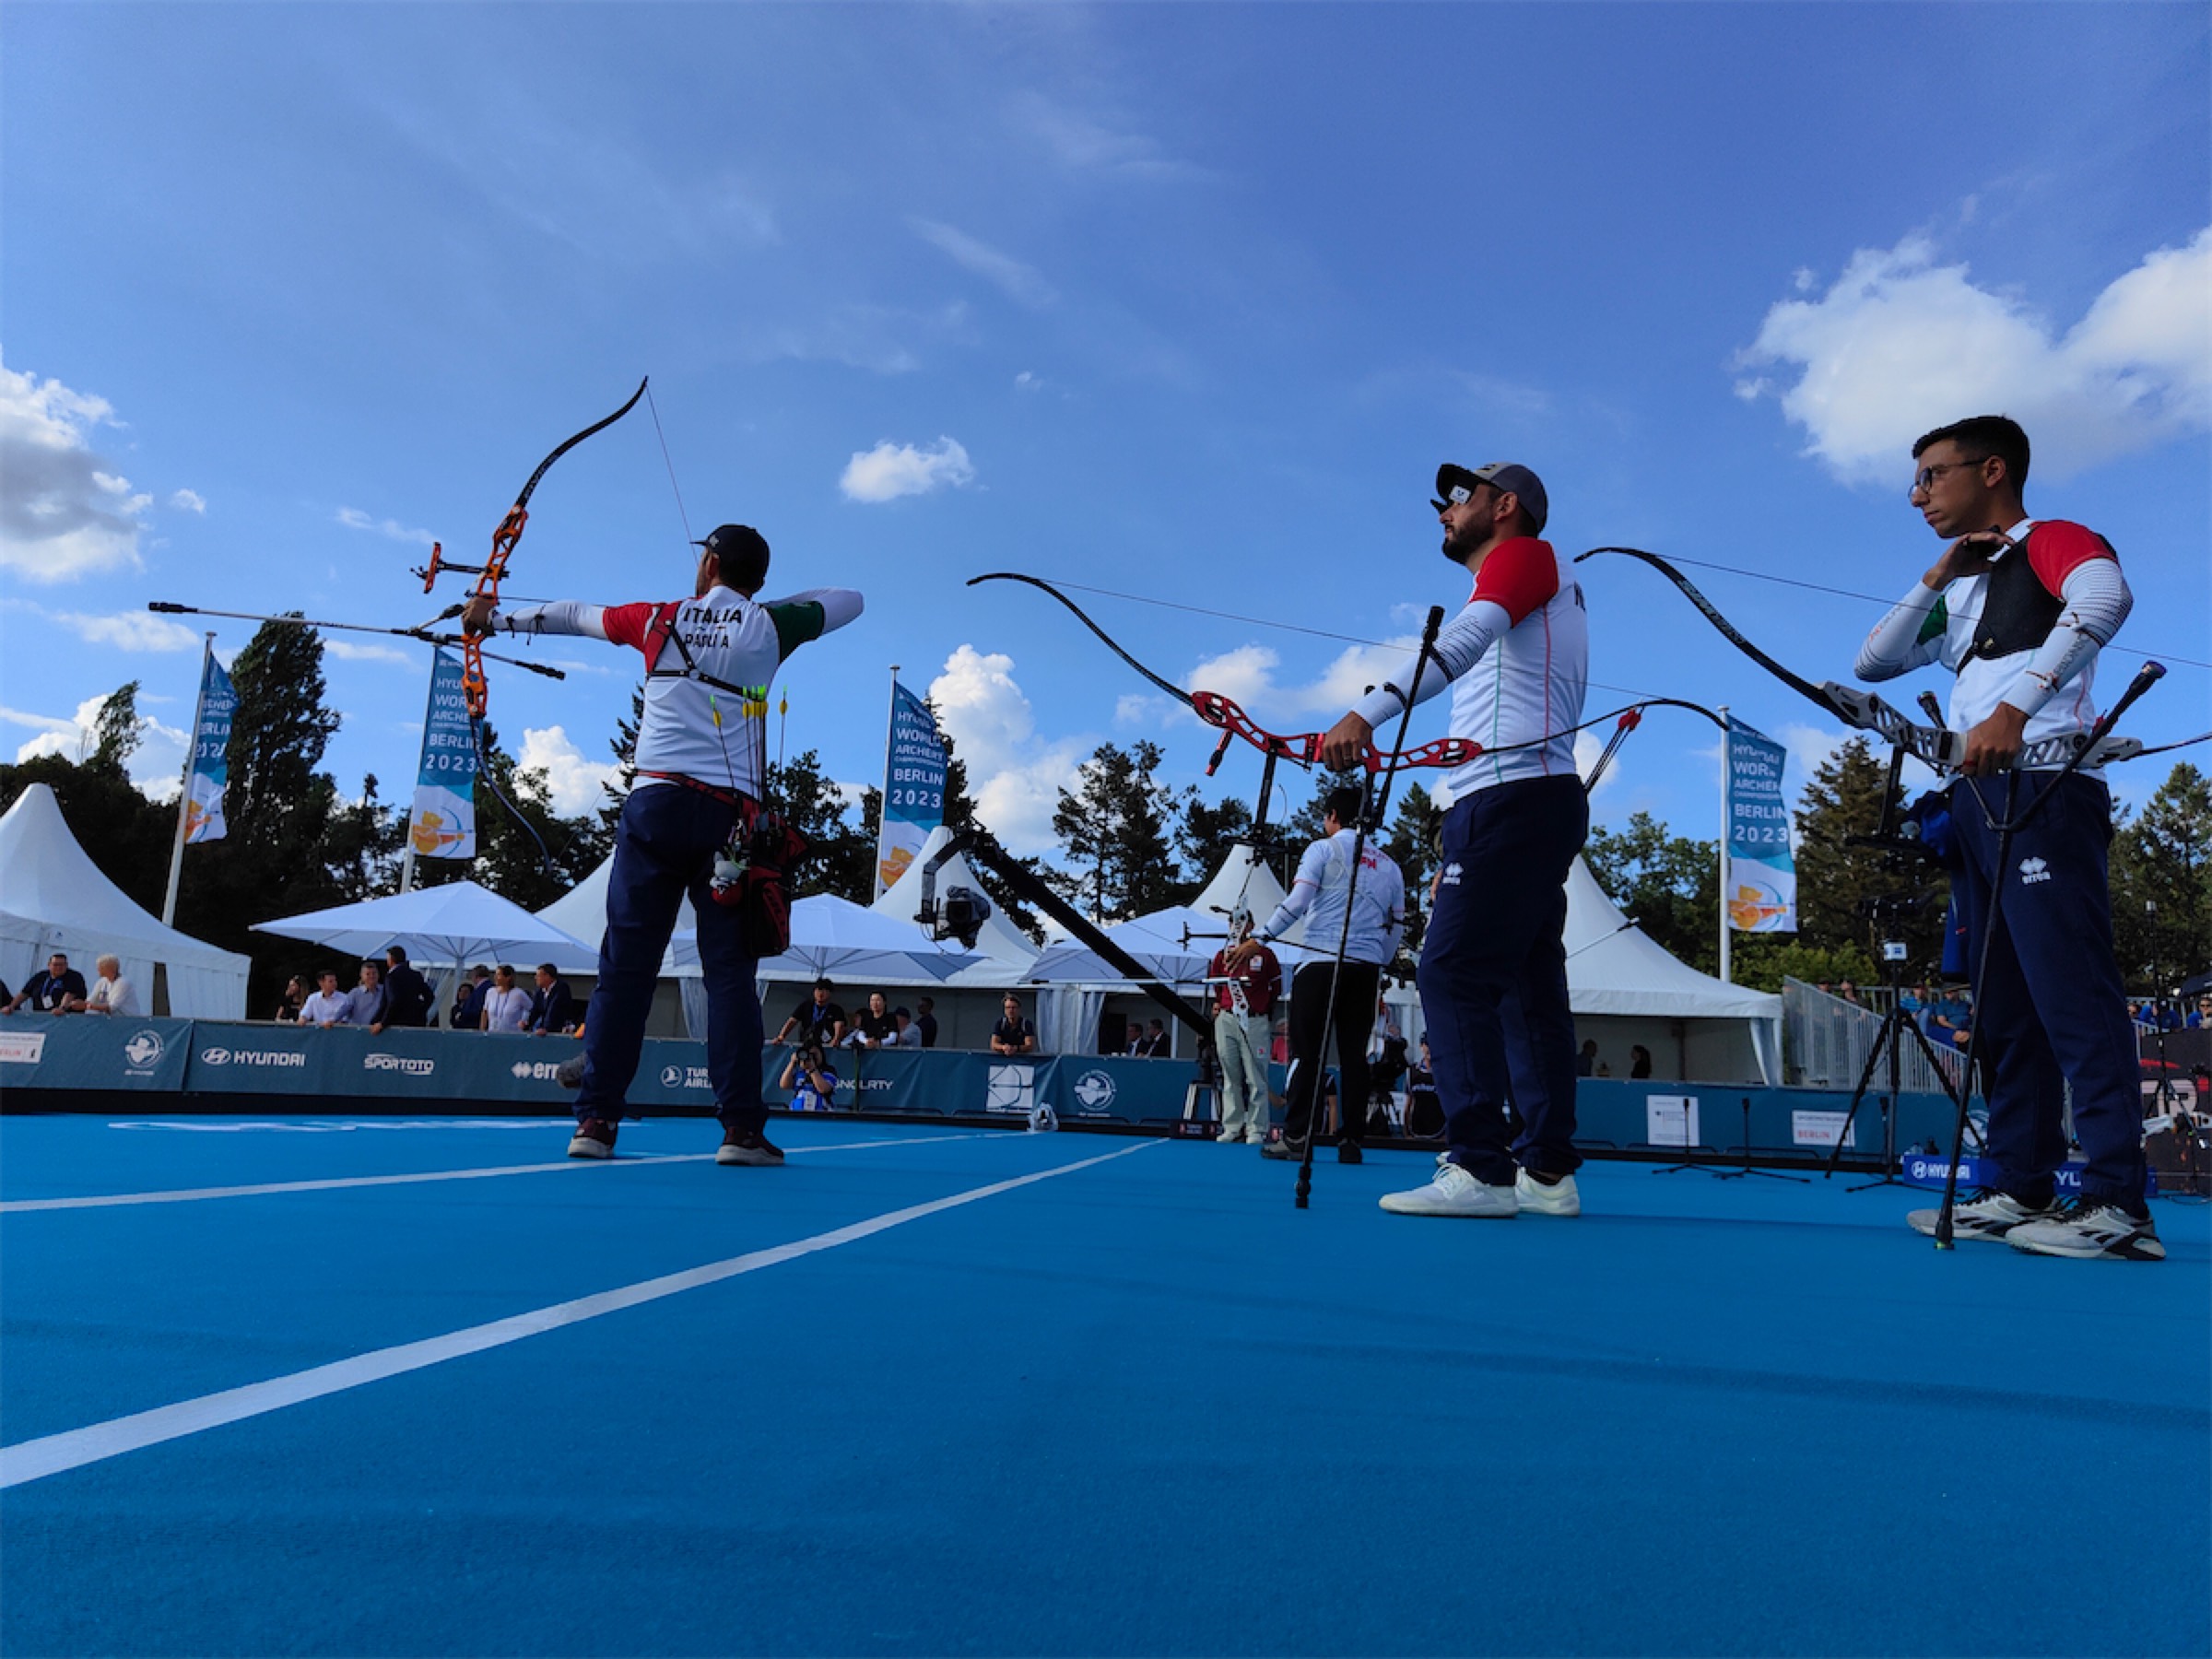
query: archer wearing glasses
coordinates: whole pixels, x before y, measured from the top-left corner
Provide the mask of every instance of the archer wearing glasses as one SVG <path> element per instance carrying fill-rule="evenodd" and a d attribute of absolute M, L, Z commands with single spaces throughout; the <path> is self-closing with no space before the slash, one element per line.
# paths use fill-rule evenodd
<path fill-rule="evenodd" d="M 2007 417 L 1984 415 L 1936 429 L 1918 441 L 1911 500 L 1948 547 L 1862 645 L 1855 669 L 1862 678 L 1882 681 L 1935 662 L 1956 673 L 1947 724 L 1967 734 L 1961 777 L 1949 789 L 1955 835 L 1951 891 L 1971 950 L 1979 952 L 1997 883 L 2004 883 L 2000 928 L 1983 960 L 1969 961 L 1981 1044 L 1987 1054 L 1988 1150 L 1997 1169 L 1996 1190 L 1954 1212 L 1958 1240 L 2004 1241 L 2030 1253 L 2151 1262 L 2165 1255 L 2147 1211 L 2134 1034 L 2113 953 L 2106 855 L 2111 822 L 2108 788 L 2089 766 L 2062 777 L 2057 760 L 1990 787 L 1982 779 L 2012 769 L 2025 743 L 2087 732 L 2098 719 L 2090 690 L 2097 654 L 2124 621 L 2133 601 L 2111 544 L 2079 524 L 2029 518 L 2022 500 L 2030 454 L 2026 432 Z M 2075 1130 L 2088 1161 L 2078 1202 L 2061 1207 L 2054 1181 L 2067 1151 L 2061 1103 L 2071 1083 Z M 2058 794 L 2022 823 L 2000 870 L 1996 820 L 2018 817 L 2050 791 Z M 1936 1210 L 1909 1217 L 1917 1231 L 1934 1232 Z"/>

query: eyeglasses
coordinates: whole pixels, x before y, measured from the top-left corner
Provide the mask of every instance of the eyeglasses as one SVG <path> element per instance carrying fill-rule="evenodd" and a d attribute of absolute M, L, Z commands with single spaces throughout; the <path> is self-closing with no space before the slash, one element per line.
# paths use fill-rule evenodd
<path fill-rule="evenodd" d="M 1908 493 L 1909 497 L 1927 492 L 1945 473 L 1960 467 L 1980 465 L 1984 458 L 1933 465 L 1924 467 L 1917 472 Z"/>

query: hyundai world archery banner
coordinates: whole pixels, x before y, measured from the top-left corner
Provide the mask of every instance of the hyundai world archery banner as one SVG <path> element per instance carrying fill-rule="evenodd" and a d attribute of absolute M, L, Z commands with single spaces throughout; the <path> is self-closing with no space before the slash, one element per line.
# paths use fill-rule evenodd
<path fill-rule="evenodd" d="M 1795 933 L 1795 877 L 1790 835 L 1790 815 L 1783 794 L 1785 747 L 1731 717 L 1728 723 L 1726 762 L 1729 770 L 1728 877 L 1725 903 L 1730 928 L 1745 933 Z"/>
<path fill-rule="evenodd" d="M 947 765 L 944 746 L 928 706 L 894 681 L 876 889 L 878 896 L 888 889 L 915 859 L 931 831 L 941 825 Z"/>
<path fill-rule="evenodd" d="M 441 647 L 435 653 L 424 737 L 410 823 L 410 845 L 417 857 L 467 859 L 476 853 L 474 783 L 478 763 L 464 692 L 462 664 Z"/>
<path fill-rule="evenodd" d="M 206 658 L 185 806 L 185 841 L 189 844 L 225 838 L 224 797 L 227 787 L 227 753 L 237 700 L 229 677 L 209 652 Z"/>

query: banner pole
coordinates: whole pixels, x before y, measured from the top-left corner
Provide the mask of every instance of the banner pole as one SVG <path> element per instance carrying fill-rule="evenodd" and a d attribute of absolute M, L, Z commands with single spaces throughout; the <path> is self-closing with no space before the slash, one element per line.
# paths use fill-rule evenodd
<path fill-rule="evenodd" d="M 1733 731 L 1727 705 L 1718 706 L 1724 724 L 1722 800 L 1723 814 L 1718 853 L 1719 875 L 1719 979 L 1732 983 L 1732 947 L 1729 912 L 1730 847 L 1733 831 L 1732 801 L 1733 767 L 1732 762 Z"/>
<path fill-rule="evenodd" d="M 877 846 L 874 863 L 873 897 L 880 897 L 888 889 L 882 876 L 888 851 L 888 806 L 898 709 L 898 676 L 900 665 L 889 665 L 890 683 L 882 787 L 879 798 Z"/>
<path fill-rule="evenodd" d="M 193 775 L 215 633 L 211 630 L 205 633 L 203 665 L 182 776 L 177 823 L 161 918 L 164 926 L 173 925 L 180 888 Z"/>

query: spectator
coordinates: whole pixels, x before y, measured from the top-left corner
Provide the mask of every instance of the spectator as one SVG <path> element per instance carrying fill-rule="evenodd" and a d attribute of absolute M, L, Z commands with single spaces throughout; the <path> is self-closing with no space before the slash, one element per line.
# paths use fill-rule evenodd
<path fill-rule="evenodd" d="M 533 995 L 524 1028 L 534 1035 L 566 1034 L 572 1031 L 578 1020 L 576 1000 L 569 984 L 560 977 L 552 964 L 544 962 L 537 969 L 535 974 L 536 993 Z"/>
<path fill-rule="evenodd" d="M 1598 1078 L 1610 1078 L 1613 1075 L 1609 1064 L 1601 1060 L 1597 1065 L 1594 1075 Z"/>
<path fill-rule="evenodd" d="M 908 1009 L 902 1006 L 891 1009 L 896 1028 L 888 1046 L 918 1049 L 922 1046 L 920 1031 Z"/>
<path fill-rule="evenodd" d="M 298 1022 L 301 1018 L 301 1011 L 309 994 L 306 981 L 300 975 L 294 975 L 289 978 L 273 1017 L 276 1022 Z"/>
<path fill-rule="evenodd" d="M 1645 1079 L 1651 1077 L 1653 1070 L 1653 1060 L 1650 1052 L 1641 1044 L 1631 1045 L 1630 1079 Z"/>
<path fill-rule="evenodd" d="M 66 954 L 56 951 L 51 956 L 45 971 L 33 977 L 22 991 L 7 1002 L 0 1013 L 14 1014 L 27 1002 L 33 1012 L 67 1013 L 72 998 L 80 1000 L 87 996 L 88 989 L 81 973 L 69 968 Z"/>
<path fill-rule="evenodd" d="M 1855 1006 L 1861 1004 L 1861 998 L 1854 982 L 1846 979 L 1839 982 L 1836 994 L 1841 999 Z"/>
<path fill-rule="evenodd" d="M 88 998 L 71 1003 L 73 1011 L 131 1017 L 140 1015 L 135 986 L 122 975 L 119 958 L 107 953 L 96 959 L 96 969 L 100 977 Z"/>
<path fill-rule="evenodd" d="M 386 949 L 387 967 L 383 978 L 387 1000 L 383 1026 L 406 1029 L 427 1028 L 435 998 L 422 974 L 409 964 L 406 948 L 394 944 Z"/>
<path fill-rule="evenodd" d="M 1144 1021 L 1140 1018 L 1131 1018 L 1126 1024 L 1124 1055 L 1128 1057 L 1136 1057 L 1142 1054 L 1144 1039 Z"/>
<path fill-rule="evenodd" d="M 1145 1033 L 1133 1051 L 1139 1057 L 1168 1057 L 1170 1051 L 1169 1038 L 1160 1018 L 1150 1019 Z"/>
<path fill-rule="evenodd" d="M 1577 1060 L 1577 1076 L 1583 1077 L 1594 1077 L 1597 1062 L 1598 1046 L 1594 1039 L 1584 1041 L 1581 1046 Z"/>
<path fill-rule="evenodd" d="M 1926 1011 L 1925 1032 L 1937 1044 L 1954 1044 L 1964 1047 L 1958 1040 L 1970 1019 L 1970 1009 L 1959 988 L 1947 986 Z"/>
<path fill-rule="evenodd" d="M 517 985 L 515 971 L 511 965 L 500 964 L 494 971 L 492 989 L 484 997 L 482 1029 L 488 1033 L 519 1034 L 526 1029 L 532 1006 L 530 994 Z"/>
<path fill-rule="evenodd" d="M 811 1041 L 828 1050 L 842 1042 L 846 1029 L 846 1012 L 830 998 L 833 982 L 826 976 L 817 979 L 808 998 L 798 1004 L 773 1041 L 781 1042 L 796 1039 L 802 1045 Z"/>
<path fill-rule="evenodd" d="M 386 997 L 382 979 L 382 964 L 371 959 L 363 961 L 360 966 L 359 984 L 348 994 L 348 1015 L 346 1023 L 366 1029 L 373 1032 L 381 1031 L 384 1021 Z"/>
<path fill-rule="evenodd" d="M 1816 989 L 1825 995 L 1834 995 L 1832 982 L 1823 979 L 1816 982 Z"/>
<path fill-rule="evenodd" d="M 1406 1102 L 1405 1115 L 1405 1133 L 1409 1138 L 1433 1139 L 1441 1137 L 1444 1129 L 1444 1110 L 1435 1083 L 1429 1041 L 1424 1037 L 1420 1040 L 1418 1064 L 1408 1070 L 1406 1077 Z M 1594 1043 L 1585 1047 L 1594 1052 Z"/>
<path fill-rule="evenodd" d="M 920 1047 L 934 1048 L 937 1043 L 938 1025 L 934 1014 L 934 1000 L 926 996 L 918 998 L 916 1006 L 915 1026 L 920 1035 Z"/>
<path fill-rule="evenodd" d="M 1916 982 L 1900 1000 L 1899 1007 L 1918 1021 L 1929 1003 L 1928 986 L 1924 982 Z"/>
<path fill-rule="evenodd" d="M 484 1003 L 492 987 L 492 972 L 488 966 L 478 964 L 470 969 L 461 990 L 457 993 L 450 1017 L 450 1030 L 481 1030 Z"/>
<path fill-rule="evenodd" d="M 787 1060 L 779 1082 L 779 1088 L 793 1090 L 788 1108 L 794 1112 L 826 1112 L 833 1109 L 833 1094 L 840 1079 L 820 1046 L 806 1043 L 794 1051 Z"/>
<path fill-rule="evenodd" d="M 301 1023 L 324 1028 L 348 1023 L 350 1005 L 348 997 L 338 990 L 338 977 L 335 970 L 324 969 L 318 976 L 318 990 L 305 1000 L 300 1017 Z"/>
<path fill-rule="evenodd" d="M 990 1051 L 1003 1055 L 1020 1055 L 1035 1053 L 1036 1036 L 1032 1023 L 1022 1015 L 1020 1001 L 1009 993 L 1003 999 L 1003 1016 L 994 1026 L 990 1038 Z"/>
<path fill-rule="evenodd" d="M 896 1023 L 881 993 L 874 993 L 869 995 L 867 1009 L 859 1017 L 849 1041 L 851 1046 L 872 1049 L 887 1045 L 897 1034 Z"/>
<path fill-rule="evenodd" d="M 2199 997 L 2195 1007 L 2188 1017 L 2186 1029 L 2196 1030 L 2212 1024 L 2212 994 Z"/>

